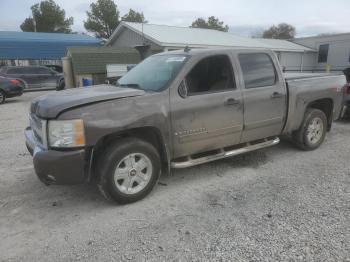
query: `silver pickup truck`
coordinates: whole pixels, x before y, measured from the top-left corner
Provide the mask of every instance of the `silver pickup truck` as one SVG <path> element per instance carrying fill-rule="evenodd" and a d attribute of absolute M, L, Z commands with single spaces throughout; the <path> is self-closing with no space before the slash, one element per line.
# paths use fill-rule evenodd
<path fill-rule="evenodd" d="M 33 101 L 30 110 L 30 126 L 25 131 L 27 147 L 33 156 L 34 168 L 40 180 L 47 184 L 63 184 L 95 181 L 104 196 L 120 203 L 129 203 L 143 198 L 152 190 L 162 172 L 167 172 L 172 168 L 185 168 L 278 144 L 280 135 L 290 135 L 302 150 L 313 150 L 320 146 L 331 127 L 333 120 L 338 118 L 341 113 L 343 98 L 343 88 L 346 83 L 344 75 L 308 74 L 295 74 L 283 76 L 276 54 L 268 50 L 246 49 L 189 50 L 183 51 L 166 52 L 149 57 L 134 68 L 118 81 L 118 86 L 104 85 L 87 88 L 69 90 L 46 95 Z"/>

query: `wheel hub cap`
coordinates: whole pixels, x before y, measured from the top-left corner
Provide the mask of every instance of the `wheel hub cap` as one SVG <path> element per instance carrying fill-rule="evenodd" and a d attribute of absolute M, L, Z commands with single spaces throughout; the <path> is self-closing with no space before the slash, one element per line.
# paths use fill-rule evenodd
<path fill-rule="evenodd" d="M 136 169 L 132 169 L 131 171 L 130 169 L 129 175 L 132 176 L 136 176 L 137 172 Z"/>
<path fill-rule="evenodd" d="M 311 144 L 315 144 L 319 142 L 323 135 L 323 128 L 324 130 L 323 122 L 320 118 L 316 117 L 310 123 L 307 130 L 307 138 L 308 140 Z"/>
<path fill-rule="evenodd" d="M 134 153 L 128 155 L 121 160 L 117 165 L 114 175 L 114 179 L 115 185 L 122 193 L 127 194 L 135 194 L 143 190 L 148 184 L 152 176 L 153 168 L 151 160 L 145 155 L 141 153 Z"/>

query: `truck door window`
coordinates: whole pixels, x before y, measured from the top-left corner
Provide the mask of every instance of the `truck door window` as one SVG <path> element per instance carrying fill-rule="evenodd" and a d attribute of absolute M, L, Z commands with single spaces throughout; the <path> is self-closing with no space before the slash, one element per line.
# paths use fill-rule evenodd
<path fill-rule="evenodd" d="M 244 80 L 245 88 L 254 88 L 275 85 L 277 79 L 276 72 L 274 65 L 269 55 L 262 53 L 255 53 L 251 54 L 239 54 L 239 60 L 243 75 Z"/>
<path fill-rule="evenodd" d="M 194 66 L 190 72 L 186 77 L 186 81 L 189 95 L 193 95 L 202 93 L 207 92 L 211 92 L 222 91 L 235 88 L 235 83 L 233 79 L 233 72 L 230 60 L 227 55 L 218 55 L 205 58 L 199 62 Z"/>

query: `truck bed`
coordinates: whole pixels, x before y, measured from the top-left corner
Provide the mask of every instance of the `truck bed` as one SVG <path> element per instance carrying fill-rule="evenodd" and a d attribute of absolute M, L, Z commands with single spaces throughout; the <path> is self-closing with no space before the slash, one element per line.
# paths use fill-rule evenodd
<path fill-rule="evenodd" d="M 335 76 L 344 75 L 341 73 L 312 73 L 296 72 L 292 72 L 290 73 L 284 73 L 284 76 L 286 80 L 296 80 L 310 78 L 317 78 L 324 77 Z"/>
<path fill-rule="evenodd" d="M 284 73 L 285 78 L 288 90 L 288 115 L 284 131 L 284 133 L 289 133 L 298 129 L 303 119 L 306 105 L 313 101 L 319 101 L 332 100 L 333 108 L 332 112 L 333 116 L 333 120 L 337 120 L 340 115 L 342 100 L 343 100 L 342 89 L 346 81 L 344 74 L 324 73 Z"/>

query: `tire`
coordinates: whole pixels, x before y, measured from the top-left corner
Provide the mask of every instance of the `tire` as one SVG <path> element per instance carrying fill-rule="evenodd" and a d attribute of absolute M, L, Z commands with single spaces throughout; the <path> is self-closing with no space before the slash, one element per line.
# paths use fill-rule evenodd
<path fill-rule="evenodd" d="M 59 83 L 58 88 L 57 86 L 56 91 L 60 91 L 65 89 L 65 84 L 64 80 L 61 80 Z"/>
<path fill-rule="evenodd" d="M 306 151 L 310 151 L 315 149 L 319 147 L 324 141 L 327 130 L 327 118 L 324 112 L 320 110 L 311 108 L 306 110 L 303 121 L 300 128 L 293 135 L 293 139 L 298 147 Z"/>
<path fill-rule="evenodd" d="M 161 167 L 160 158 L 157 150 L 150 144 L 142 140 L 135 138 L 126 138 L 118 141 L 108 147 L 100 156 L 97 163 L 97 171 L 100 175 L 98 185 L 99 190 L 106 199 L 113 200 L 120 204 L 125 204 L 135 202 L 142 199 L 150 193 L 160 177 Z"/>
<path fill-rule="evenodd" d="M 0 104 L 3 104 L 4 103 L 6 99 L 6 95 L 4 91 L 0 90 Z"/>

